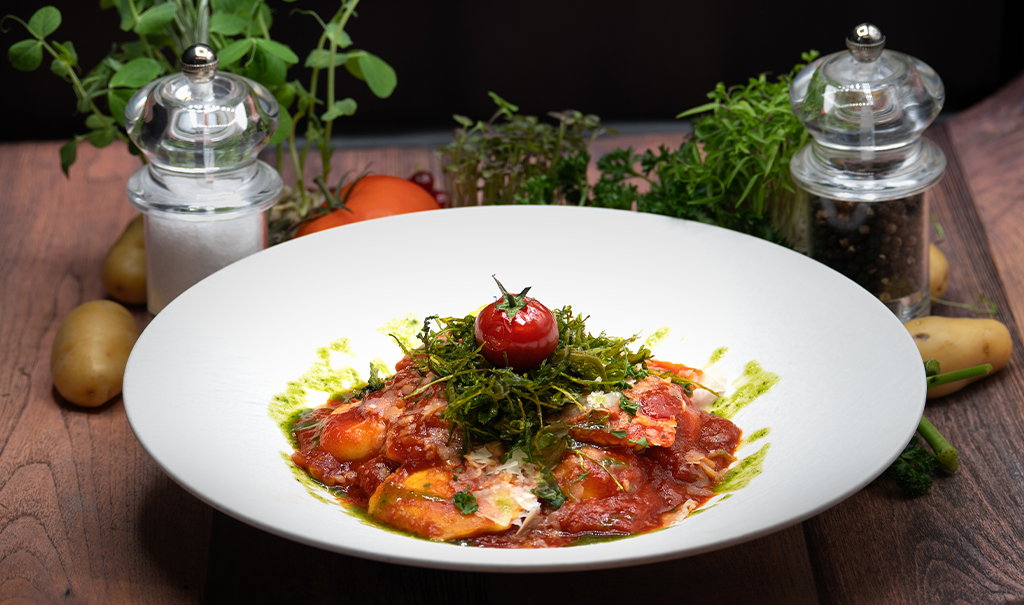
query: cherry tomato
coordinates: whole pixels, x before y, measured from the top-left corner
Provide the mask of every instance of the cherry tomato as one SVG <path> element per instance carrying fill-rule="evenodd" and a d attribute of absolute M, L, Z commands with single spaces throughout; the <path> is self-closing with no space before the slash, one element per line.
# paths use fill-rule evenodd
<path fill-rule="evenodd" d="M 526 297 L 529 287 L 518 294 L 510 295 L 496 279 L 503 296 L 482 310 L 476 317 L 474 331 L 477 344 L 482 346 L 482 353 L 487 360 L 498 366 L 509 367 L 516 371 L 523 371 L 537 366 L 557 349 L 559 335 L 557 321 L 550 310 L 535 299 Z"/>
<path fill-rule="evenodd" d="M 450 207 L 451 203 L 450 195 L 446 192 L 442 191 L 435 191 L 431 193 L 441 208 L 446 208 Z"/>
<path fill-rule="evenodd" d="M 424 189 L 429 193 L 433 193 L 434 182 L 432 173 L 428 171 L 418 171 L 411 176 L 409 180 L 415 183 Z"/>

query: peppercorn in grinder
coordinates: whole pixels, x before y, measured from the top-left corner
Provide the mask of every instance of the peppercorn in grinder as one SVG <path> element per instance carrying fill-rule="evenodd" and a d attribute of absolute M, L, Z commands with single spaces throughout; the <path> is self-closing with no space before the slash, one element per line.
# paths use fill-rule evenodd
<path fill-rule="evenodd" d="M 814 140 L 795 154 L 789 167 L 795 183 L 806 193 L 808 210 L 807 254 L 850 278 L 876 296 L 904 322 L 928 314 L 930 307 L 927 191 L 941 179 L 947 161 L 939 147 L 921 135 L 939 113 L 945 100 L 943 82 L 931 67 L 917 59 L 885 48 L 885 38 L 876 26 L 865 23 L 855 27 L 846 40 L 847 50 L 820 58 L 803 69 L 794 80 L 789 94 L 793 111 Z"/>

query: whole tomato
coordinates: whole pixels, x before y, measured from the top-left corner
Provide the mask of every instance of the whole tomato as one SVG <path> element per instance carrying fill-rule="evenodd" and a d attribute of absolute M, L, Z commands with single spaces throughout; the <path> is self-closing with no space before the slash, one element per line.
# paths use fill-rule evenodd
<path fill-rule="evenodd" d="M 336 209 L 325 215 L 301 225 L 296 233 L 297 237 L 339 226 L 370 219 L 407 213 L 439 209 L 439 205 L 432 195 L 416 184 L 408 180 L 388 175 L 369 175 L 361 178 L 353 185 L 347 185 L 338 193 L 338 197 L 345 201 L 345 208 Z"/>
<path fill-rule="evenodd" d="M 482 346 L 482 353 L 487 360 L 498 366 L 509 367 L 516 371 L 523 371 L 537 366 L 557 349 L 559 337 L 557 320 L 548 308 L 535 299 L 526 297 L 529 287 L 518 294 L 510 295 L 495 277 L 502 294 L 499 300 L 487 306 L 477 315 L 474 326 L 474 333 L 477 344 Z"/>

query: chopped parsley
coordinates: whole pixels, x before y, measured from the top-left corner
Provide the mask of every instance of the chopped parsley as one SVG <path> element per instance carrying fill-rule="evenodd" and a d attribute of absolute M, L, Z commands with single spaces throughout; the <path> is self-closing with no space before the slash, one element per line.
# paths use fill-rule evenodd
<path fill-rule="evenodd" d="M 471 493 L 467 490 L 459 491 L 454 495 L 453 502 L 462 514 L 467 515 L 471 514 L 477 511 L 479 507 L 475 496 Z"/>
<path fill-rule="evenodd" d="M 639 404 L 629 399 L 627 398 L 623 392 L 619 404 L 619 408 L 630 415 L 635 416 L 638 412 Z"/>
<path fill-rule="evenodd" d="M 639 446 L 645 449 L 650 447 L 646 436 L 639 439 L 640 440 L 635 440 L 629 439 L 628 442 L 635 445 Z"/>

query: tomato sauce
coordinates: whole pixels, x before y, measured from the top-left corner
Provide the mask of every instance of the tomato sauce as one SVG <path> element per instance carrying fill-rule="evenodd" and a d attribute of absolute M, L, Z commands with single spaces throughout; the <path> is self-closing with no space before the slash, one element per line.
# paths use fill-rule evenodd
<path fill-rule="evenodd" d="M 462 436 L 441 417 L 446 404 L 443 385 L 431 385 L 432 376 L 423 374 L 405 359 L 381 390 L 350 393 L 302 415 L 291 428 L 299 448 L 291 458 L 314 478 L 337 491 L 345 501 L 366 508 L 369 515 L 396 528 L 426 538 L 490 547 L 551 547 L 568 545 L 585 538 L 625 536 L 667 526 L 708 501 L 732 462 L 743 432 L 732 422 L 693 407 L 686 387 L 652 374 L 621 393 L 602 394 L 579 408 L 571 406 L 557 419 L 569 426 L 570 444 L 549 473 L 565 497 L 559 508 L 536 497 L 544 480 L 540 468 L 494 444 L 463 448 Z M 671 372 L 688 380 L 698 380 L 701 372 L 682 366 L 653 361 L 659 372 Z"/>

